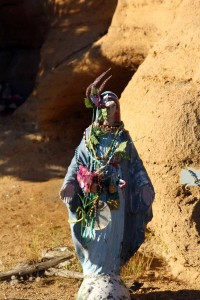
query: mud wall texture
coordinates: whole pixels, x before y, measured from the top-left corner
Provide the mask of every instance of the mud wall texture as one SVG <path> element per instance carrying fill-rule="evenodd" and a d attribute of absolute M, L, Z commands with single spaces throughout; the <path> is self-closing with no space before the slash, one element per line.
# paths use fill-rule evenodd
<path fill-rule="evenodd" d="M 109 83 L 109 88 L 114 90 L 120 96 L 125 87 L 139 66 L 144 60 L 149 50 L 154 44 L 166 31 L 174 17 L 174 7 L 168 7 L 168 5 L 163 5 L 161 1 L 119 1 L 113 0 L 108 2 L 104 1 L 88 1 L 76 2 L 65 1 L 65 7 L 68 11 L 67 17 L 62 17 L 62 15 L 52 23 L 52 27 L 43 46 L 41 51 L 42 57 L 41 72 L 38 78 L 37 95 L 40 99 L 41 103 L 39 107 L 39 118 L 45 127 L 52 121 L 59 123 L 61 119 L 66 119 L 75 112 L 81 113 L 84 109 L 83 100 L 86 88 L 98 74 L 111 66 L 113 77 Z M 61 11 L 62 13 L 62 5 L 60 4 Z"/>
<path fill-rule="evenodd" d="M 29 99 L 17 113 L 29 117 L 35 117 L 39 123 L 40 128 L 49 134 L 58 134 L 63 138 L 65 131 L 75 136 L 79 135 L 91 116 L 84 109 L 83 101 L 85 90 L 94 78 L 108 67 L 112 67 L 113 77 L 107 87 L 120 95 L 122 118 L 134 141 L 140 155 L 143 160 L 155 187 L 156 193 L 156 198 L 154 206 L 154 218 L 151 224 L 151 228 L 160 239 L 162 246 L 155 243 L 155 251 L 160 251 L 168 260 L 174 274 L 180 278 L 198 284 L 200 277 L 199 263 L 200 243 L 199 237 L 200 227 L 199 189 L 195 187 L 185 188 L 179 181 L 179 174 L 182 168 L 192 167 L 200 169 L 200 73 L 199 69 L 200 37 L 200 9 L 198 1 L 190 0 L 136 0 L 102 1 L 55 1 L 52 5 L 56 5 L 57 17 L 51 19 L 51 25 L 40 53 L 41 57 L 40 69 L 38 73 L 36 87 L 32 95 Z M 33 114 L 31 110 L 38 112 Z"/>
<path fill-rule="evenodd" d="M 187 190 L 180 185 L 179 174 L 182 168 L 193 167 L 199 170 L 200 164 L 200 96 L 199 92 L 200 86 L 199 58 L 200 36 L 200 11 L 199 4 L 195 1 L 180 1 L 174 20 L 168 30 L 149 52 L 145 60 L 127 86 L 121 97 L 123 119 L 134 140 L 140 139 L 136 145 L 153 180 L 156 192 L 156 200 L 154 206 L 154 220 L 151 225 L 153 229 L 161 238 L 164 243 L 163 252 L 169 260 L 173 273 L 184 279 L 199 281 L 199 268 L 200 264 L 199 257 L 200 248 L 199 244 L 200 222 L 199 187 L 192 187 Z"/>

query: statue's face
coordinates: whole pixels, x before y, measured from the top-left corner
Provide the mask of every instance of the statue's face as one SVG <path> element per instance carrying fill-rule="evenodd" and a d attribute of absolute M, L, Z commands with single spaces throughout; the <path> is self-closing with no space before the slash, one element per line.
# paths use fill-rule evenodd
<path fill-rule="evenodd" d="M 100 122 L 102 122 L 102 115 L 103 117 L 103 124 L 106 125 L 111 125 L 111 126 L 120 122 L 120 111 L 118 97 L 112 92 L 108 91 L 101 94 L 101 98 L 100 104 L 101 109 L 105 110 L 106 108 L 106 114 L 100 114 Z"/>
<path fill-rule="evenodd" d="M 111 100 L 111 101 L 108 100 L 105 104 L 105 106 L 107 110 L 107 115 L 108 121 L 111 117 L 112 119 L 115 115 L 117 106 L 116 105 L 115 101 Z"/>

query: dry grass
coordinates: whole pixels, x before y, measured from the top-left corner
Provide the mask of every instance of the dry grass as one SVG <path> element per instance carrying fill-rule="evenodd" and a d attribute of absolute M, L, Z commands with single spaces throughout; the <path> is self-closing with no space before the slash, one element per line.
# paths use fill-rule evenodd
<path fill-rule="evenodd" d="M 66 239 L 66 234 L 61 227 L 53 227 L 48 229 L 40 231 L 38 230 L 32 234 L 32 239 L 23 243 L 23 249 L 25 253 L 25 257 L 29 260 L 37 262 L 41 259 L 42 253 L 45 249 L 53 249 L 59 246 L 64 244 Z"/>
<path fill-rule="evenodd" d="M 45 250 L 53 249 L 60 246 L 67 245 L 67 248 L 70 242 L 68 237 L 66 234 L 65 228 L 59 226 L 49 227 L 51 228 L 41 226 L 41 228 L 37 228 L 32 232 L 31 232 L 29 237 L 25 237 L 22 232 L 16 232 L 16 239 L 17 243 L 16 246 L 10 254 L 6 258 L 4 262 L 4 269 L 1 271 L 5 271 L 13 267 L 17 264 L 27 262 L 27 261 L 36 262 L 40 261 L 42 257 Z"/>
<path fill-rule="evenodd" d="M 122 268 L 121 271 L 121 275 L 122 279 L 131 278 L 137 279 L 137 278 L 142 276 L 146 271 L 150 269 L 154 256 L 145 256 L 144 253 L 137 252 Z"/>
<path fill-rule="evenodd" d="M 66 267 L 66 269 L 71 271 L 76 272 L 82 273 L 83 271 L 82 272 L 82 267 L 80 263 L 80 262 L 76 256 L 74 259 L 69 261 L 69 263 Z"/>

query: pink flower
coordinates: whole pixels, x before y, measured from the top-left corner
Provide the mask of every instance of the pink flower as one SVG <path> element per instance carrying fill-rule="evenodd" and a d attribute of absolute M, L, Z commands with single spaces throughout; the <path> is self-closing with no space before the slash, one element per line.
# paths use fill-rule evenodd
<path fill-rule="evenodd" d="M 97 176 L 96 175 L 96 174 L 91 172 L 88 168 L 84 166 L 81 166 L 80 165 L 79 170 L 77 173 L 77 180 L 79 184 L 79 185 L 83 190 L 85 194 L 88 194 L 90 192 L 90 188 L 93 181 L 93 177 Z"/>

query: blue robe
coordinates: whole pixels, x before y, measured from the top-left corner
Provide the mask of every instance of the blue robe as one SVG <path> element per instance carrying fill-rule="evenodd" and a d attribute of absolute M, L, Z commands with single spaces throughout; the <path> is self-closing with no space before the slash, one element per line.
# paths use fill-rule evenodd
<path fill-rule="evenodd" d="M 81 222 L 71 223 L 71 227 L 72 237 L 77 255 L 82 265 L 84 275 L 95 274 L 93 275 L 104 274 L 119 274 L 120 268 L 138 249 L 145 239 L 145 231 L 146 225 L 152 218 L 152 204 L 154 197 L 154 192 L 152 184 L 140 158 L 134 146 L 129 134 L 126 130 L 122 130 L 121 134 L 117 138 L 118 144 L 122 142 L 127 141 L 126 153 L 129 158 L 122 158 L 118 168 L 112 165 L 108 167 L 108 172 L 117 176 L 119 175 L 127 183 L 122 191 L 118 186 L 120 205 L 117 210 L 111 210 L 111 220 L 107 226 L 101 230 L 96 230 L 96 234 L 95 239 L 89 242 L 84 239 L 81 234 Z M 68 208 L 70 220 L 77 220 L 76 212 L 77 208 L 81 205 L 79 195 L 82 192 L 76 179 L 78 169 L 80 165 L 91 167 L 93 159 L 89 153 L 83 138 L 77 149 L 74 157 L 68 169 L 61 191 L 61 198 L 64 198 L 66 194 L 71 197 L 70 202 L 66 203 Z M 109 133 L 99 138 L 99 143 L 96 147 L 96 154 L 102 156 L 107 150 L 113 139 L 113 133 Z M 141 191 L 143 186 L 147 185 L 151 191 L 151 199 L 143 199 Z M 101 199 L 106 202 L 108 197 L 105 193 L 101 195 Z M 89 136 L 90 127 L 86 131 L 86 138 Z M 71 194 L 67 192 L 73 186 L 74 190 Z"/>

